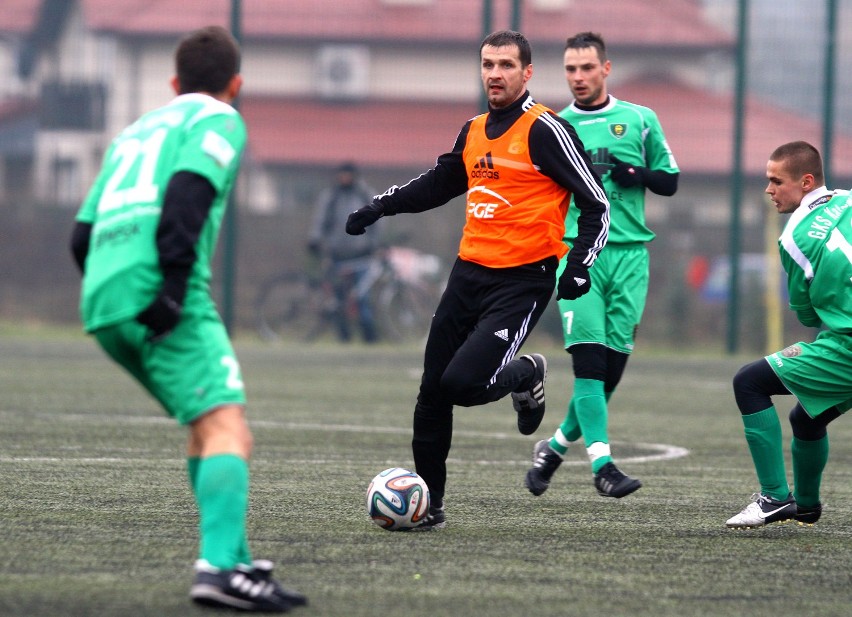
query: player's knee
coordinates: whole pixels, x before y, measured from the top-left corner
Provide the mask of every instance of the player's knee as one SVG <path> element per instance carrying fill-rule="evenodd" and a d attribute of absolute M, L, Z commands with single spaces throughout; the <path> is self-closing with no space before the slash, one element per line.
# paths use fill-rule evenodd
<path fill-rule="evenodd" d="M 578 344 L 573 346 L 568 350 L 572 357 L 572 365 L 575 378 L 582 379 L 590 379 L 600 381 L 605 381 L 607 377 L 607 358 L 606 349 L 603 345 L 597 344 Z"/>
<path fill-rule="evenodd" d="M 469 406 L 475 398 L 475 388 L 468 376 L 460 372 L 454 372 L 448 371 L 441 377 L 441 392 L 443 397 L 454 405 Z"/>
<path fill-rule="evenodd" d="M 742 366 L 733 378 L 733 389 L 736 402 L 742 415 L 747 415 L 768 409 L 772 404 L 770 393 L 761 385 L 764 381 L 761 377 L 765 369 L 771 370 L 763 360 Z"/>
<path fill-rule="evenodd" d="M 242 445 L 245 455 L 246 460 L 251 456 L 253 449 L 254 443 L 254 439 L 253 435 L 247 425 L 242 436 Z"/>
<path fill-rule="evenodd" d="M 818 440 L 825 436 L 827 432 L 825 426 L 821 423 L 817 422 L 808 415 L 800 404 L 794 406 L 789 415 L 789 419 L 793 434 L 796 438 L 805 441 L 813 441 Z"/>
<path fill-rule="evenodd" d="M 827 425 L 842 414 L 836 407 L 827 410 L 813 418 L 805 411 L 801 404 L 797 404 L 791 411 L 789 415 L 789 419 L 794 437 L 803 441 L 816 441 L 824 438 L 827 434 Z"/>
<path fill-rule="evenodd" d="M 234 405 L 230 405 L 215 409 L 196 420 L 191 426 L 192 435 L 191 442 L 197 444 L 201 451 L 202 456 L 223 453 L 232 453 L 247 459 L 250 457 L 253 446 L 253 437 L 244 415 L 242 407 Z"/>
<path fill-rule="evenodd" d="M 604 390 L 608 393 L 612 393 L 618 385 L 625 370 L 627 362 L 629 358 L 629 354 L 613 350 L 607 349 L 606 354 L 606 378 L 604 381 Z"/>
<path fill-rule="evenodd" d="M 732 383 L 733 390 L 735 394 L 748 392 L 752 390 L 753 384 L 753 380 L 751 379 L 750 366 L 752 365 L 745 365 L 739 369 L 733 378 Z"/>

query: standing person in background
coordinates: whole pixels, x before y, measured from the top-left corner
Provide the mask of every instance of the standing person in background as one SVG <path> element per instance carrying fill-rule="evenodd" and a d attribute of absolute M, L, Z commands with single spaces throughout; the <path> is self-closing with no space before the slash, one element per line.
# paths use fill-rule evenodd
<path fill-rule="evenodd" d="M 200 513 L 200 551 L 189 596 L 196 602 L 208 606 L 260 612 L 282 612 L 307 602 L 303 595 L 284 589 L 272 576 L 272 562 L 252 559 L 246 532 L 252 436 L 244 415 L 245 394 L 238 361 L 210 294 L 210 263 L 230 191 L 233 185 L 246 139 L 245 125 L 231 104 L 242 84 L 238 44 L 224 28 L 213 26 L 194 31 L 181 40 L 175 55 L 176 75 L 170 83 L 178 96 L 165 106 L 147 113 L 127 128 L 111 143 L 99 174 L 80 209 L 71 242 L 73 256 L 83 275 L 80 311 L 85 328 L 111 358 L 129 372 L 180 424 L 188 427 L 187 461 L 190 484 Z"/>
<path fill-rule="evenodd" d="M 352 339 L 346 308 L 348 295 L 355 289 L 358 320 L 364 341 L 371 344 L 378 340 L 378 332 L 368 286 L 363 285 L 377 251 L 380 237 L 378 233 L 353 236 L 345 233 L 345 226 L 347 215 L 372 199 L 375 194 L 358 176 L 358 171 L 354 163 L 346 162 L 337 169 L 334 186 L 321 192 L 318 197 L 308 243 L 308 251 L 322 261 L 322 273 L 330 277 L 333 284 L 337 307 L 335 315 L 338 338 L 346 343 Z"/>
<path fill-rule="evenodd" d="M 584 32 L 568 38 L 564 54 L 565 77 L 575 100 L 559 114 L 573 125 L 602 178 L 612 209 L 609 241 L 597 262 L 590 292 L 579 299 L 562 299 L 558 301 L 566 352 L 571 353 L 575 380 L 573 395 L 564 420 L 549 440 L 539 441 L 534 447 L 532 468 L 526 473 L 525 484 L 536 497 L 546 491 L 570 444 L 582 437 L 591 463 L 594 485 L 601 496 L 621 498 L 641 488 L 641 482 L 622 473 L 613 462 L 608 432 L 608 402 L 624 372 L 646 302 L 649 274 L 649 258 L 646 246 L 656 236 L 645 223 L 645 190 L 668 197 L 676 193 L 679 172 L 656 115 L 651 109 L 617 99 L 608 94 L 606 81 L 611 69 L 604 41 L 598 33 Z M 576 209 L 570 208 L 566 222 L 566 242 L 571 246 L 576 240 L 578 231 Z"/>
<path fill-rule="evenodd" d="M 781 263 L 786 273 L 790 307 L 804 326 L 822 328 L 814 342 L 799 342 L 741 368 L 733 379 L 733 388 L 760 488 L 749 505 L 725 522 L 728 528 L 751 528 L 792 520 L 810 526 L 820 519 L 822 511 L 820 496 L 821 478 L 829 456 L 828 424 L 852 407 L 852 225 L 852 205 L 848 191 L 832 191 L 826 188 L 820 154 L 812 145 L 798 140 L 780 146 L 771 155 L 766 167 L 767 193 L 779 214 L 791 214 L 779 240 Z M 787 479 L 780 422 L 771 396 L 793 394 L 798 400 L 789 415 L 793 435 L 791 446 L 794 491 L 791 495 Z"/>
<path fill-rule="evenodd" d="M 521 33 L 501 30 L 486 37 L 480 47 L 480 75 L 488 100 L 488 111 L 465 123 L 451 152 L 439 156 L 435 167 L 401 187 L 394 186 L 349 216 L 346 232 L 358 235 L 383 216 L 421 212 L 443 205 L 452 198 L 466 194 L 466 219 L 458 256 L 434 316 L 427 339 L 421 383 L 414 414 L 412 449 L 417 473 L 427 482 L 432 500 L 423 530 L 445 527 L 444 502 L 447 459 L 451 444 L 454 405 L 475 406 L 512 396 L 519 432 L 529 435 L 539 427 L 545 411 L 546 358 L 539 353 L 514 357 L 539 319 L 553 293 L 559 259 L 568 253 L 567 264 L 558 282 L 557 297 L 576 298 L 589 291 L 590 269 L 606 241 L 609 223 L 609 206 L 602 185 L 570 124 L 533 99 L 525 87 L 533 73 L 530 44 Z M 580 227 L 570 252 L 562 241 L 565 218 L 572 193 Z"/>

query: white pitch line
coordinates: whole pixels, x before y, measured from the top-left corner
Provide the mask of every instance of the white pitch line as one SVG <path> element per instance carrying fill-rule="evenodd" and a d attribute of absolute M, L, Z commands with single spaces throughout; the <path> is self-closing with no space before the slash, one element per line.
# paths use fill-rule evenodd
<path fill-rule="evenodd" d="M 279 428 L 290 430 L 313 430 L 325 432 L 334 431 L 340 432 L 409 435 L 411 428 L 354 425 L 350 424 L 332 424 L 285 422 L 266 420 L 248 421 L 252 427 Z M 658 443 L 633 443 L 615 441 L 613 445 L 621 444 L 632 449 L 651 450 L 650 454 L 618 457 L 619 463 L 638 463 L 669 460 L 685 457 L 689 454 L 689 450 L 680 446 Z M 0 456 L 0 463 L 23 462 L 58 462 L 84 464 L 100 463 L 151 462 L 150 458 L 98 457 L 75 458 L 55 457 L 26 457 Z M 457 430 L 453 435 L 480 439 L 529 441 L 529 437 L 516 434 L 497 432 L 492 433 L 466 430 Z M 119 415 L 109 417 L 113 420 L 121 420 L 128 424 L 173 424 L 173 420 L 164 417 Z M 466 461 L 451 457 L 448 462 L 455 464 L 467 463 L 484 466 L 510 465 L 519 466 L 529 466 L 529 460 L 482 460 Z M 65 414 L 59 417 L 77 422 L 84 420 L 102 422 L 104 417 L 88 414 Z M 302 463 L 339 464 L 341 460 L 331 459 L 325 460 L 309 459 Z M 565 460 L 562 465 L 577 466 L 589 465 L 585 459 L 579 460 Z M 180 459 L 157 459 L 163 462 L 180 462 Z M 141 449 L 132 449 L 133 454 L 138 454 Z M 292 463 L 299 463 L 299 460 L 287 460 Z M 580 443 L 575 449 L 583 448 Z"/>
<path fill-rule="evenodd" d="M 685 457 L 689 455 L 689 449 L 678 446 L 658 443 L 624 442 L 614 441 L 610 444 L 614 446 L 621 445 L 635 449 L 645 449 L 657 452 L 651 454 L 628 456 L 617 456 L 618 463 L 638 463 L 669 460 Z M 528 460 L 523 461 L 500 461 L 496 462 L 480 461 L 474 461 L 474 463 L 483 465 L 496 464 L 510 464 L 528 466 L 532 463 Z M 578 460 L 564 460 L 562 466 L 588 466 L 589 462 L 583 459 Z M 574 448 L 578 450 L 584 447 L 580 445 Z"/>
<path fill-rule="evenodd" d="M 50 463 L 73 464 L 122 464 L 155 463 L 184 464 L 186 459 L 139 457 L 64 457 L 0 456 L 0 463 Z M 690 453 L 687 448 L 665 444 L 612 442 L 616 444 L 620 443 L 633 448 L 656 450 L 653 454 L 619 457 L 619 463 L 638 463 L 669 460 L 685 457 Z M 467 460 L 450 457 L 447 462 L 453 464 L 471 464 L 479 466 L 530 466 L 529 460 Z M 343 459 L 322 459 L 318 458 L 302 459 L 285 459 L 275 458 L 276 462 L 285 462 L 290 464 L 339 465 Z M 589 463 L 584 460 L 565 460 L 562 465 L 571 466 L 585 466 Z M 256 457 L 254 461 L 267 461 L 272 460 L 264 457 Z M 397 465 L 395 461 L 384 461 L 390 465 Z M 139 454 L 140 449 L 134 449 L 133 454 Z"/>

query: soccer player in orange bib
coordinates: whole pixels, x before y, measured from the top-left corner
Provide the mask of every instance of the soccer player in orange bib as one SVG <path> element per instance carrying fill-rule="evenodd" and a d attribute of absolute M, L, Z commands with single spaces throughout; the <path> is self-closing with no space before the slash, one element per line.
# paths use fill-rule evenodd
<path fill-rule="evenodd" d="M 421 529 L 437 529 L 445 526 L 444 501 L 447 459 L 451 444 L 454 405 L 471 406 L 492 402 L 511 394 L 520 433 L 530 435 L 540 426 L 545 410 L 544 386 L 548 367 L 543 354 L 516 355 L 545 309 L 556 284 L 558 298 L 577 298 L 590 289 L 590 269 L 608 237 L 609 203 L 600 180 L 572 126 L 532 98 L 525 86 L 533 74 L 530 43 L 521 33 L 500 30 L 486 37 L 480 47 L 481 80 L 488 98 L 488 111 L 469 120 L 461 129 L 451 152 L 439 156 L 434 167 L 402 187 L 393 186 L 348 217 L 346 232 L 357 236 L 383 216 L 421 212 L 438 207 L 466 193 L 466 219 L 458 256 L 434 316 L 426 344 L 423 374 L 414 413 L 412 446 L 416 470 L 430 488 L 431 510 Z M 572 196 L 579 211 L 579 232 L 557 285 L 556 269 L 568 249 L 563 241 L 565 216 Z"/>

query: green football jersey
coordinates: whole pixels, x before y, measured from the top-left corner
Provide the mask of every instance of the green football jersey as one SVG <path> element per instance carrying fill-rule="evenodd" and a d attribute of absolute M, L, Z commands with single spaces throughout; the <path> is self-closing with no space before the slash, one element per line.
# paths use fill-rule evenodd
<path fill-rule="evenodd" d="M 848 191 L 832 191 L 822 188 L 810 194 L 792 214 L 779 240 L 781 261 L 788 277 L 789 305 L 804 325 L 816 327 L 821 324 L 829 330 L 852 333 L 852 207 Z"/>
<path fill-rule="evenodd" d="M 558 114 L 570 122 L 574 127 L 593 163 L 595 169 L 601 177 L 611 205 L 611 222 L 608 242 L 614 244 L 641 243 L 653 240 L 656 235 L 646 226 L 645 213 L 645 188 L 640 186 L 628 188 L 621 187 L 610 179 L 609 172 L 613 166 L 610 160 L 611 154 L 624 162 L 667 173 L 680 173 L 656 114 L 649 108 L 616 99 L 610 95 L 610 102 L 604 108 L 593 111 L 583 111 L 572 103 Z M 577 234 L 578 209 L 570 206 L 566 220 L 566 239 L 573 240 Z"/>
<path fill-rule="evenodd" d="M 205 177 L 216 190 L 216 196 L 196 246 L 197 259 L 190 276 L 184 306 L 184 311 L 207 310 L 213 302 L 210 293 L 211 262 L 228 197 L 236 176 L 246 139 L 246 130 L 242 119 L 234 108 L 207 95 L 195 93 L 178 96 L 169 104 L 146 114 L 124 130 L 111 144 L 106 153 L 101 170 L 77 215 L 77 221 L 93 224 L 81 295 L 81 313 L 85 330 L 91 331 L 132 318 L 149 305 L 162 286 L 163 281 L 156 241 L 156 233 L 166 188 L 172 175 L 180 171 L 189 171 Z"/>

